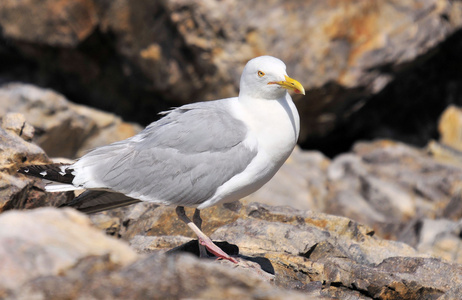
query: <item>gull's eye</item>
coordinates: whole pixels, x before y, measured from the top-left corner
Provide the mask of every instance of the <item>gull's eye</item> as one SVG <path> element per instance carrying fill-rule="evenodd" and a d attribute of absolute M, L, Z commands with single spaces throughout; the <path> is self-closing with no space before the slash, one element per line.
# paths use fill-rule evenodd
<path fill-rule="evenodd" d="M 258 76 L 260 77 L 262 77 L 266 74 L 264 72 L 260 71 L 258 71 Z"/>

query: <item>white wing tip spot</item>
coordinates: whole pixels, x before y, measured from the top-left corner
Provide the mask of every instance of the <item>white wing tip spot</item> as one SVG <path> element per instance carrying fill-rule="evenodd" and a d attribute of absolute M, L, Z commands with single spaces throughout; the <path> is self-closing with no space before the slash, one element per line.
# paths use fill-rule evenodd
<path fill-rule="evenodd" d="M 61 165 L 60 170 L 59 174 L 62 176 L 65 176 L 66 174 L 66 172 L 67 166 L 62 166 Z"/>

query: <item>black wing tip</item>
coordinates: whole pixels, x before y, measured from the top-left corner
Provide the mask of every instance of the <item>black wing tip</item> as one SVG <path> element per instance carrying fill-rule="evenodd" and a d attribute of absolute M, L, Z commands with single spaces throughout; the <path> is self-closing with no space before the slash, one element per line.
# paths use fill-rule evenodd
<path fill-rule="evenodd" d="M 22 167 L 19 168 L 17 172 L 23 174 L 33 176 L 35 176 L 44 170 L 49 165 L 43 164 L 45 165 L 30 165 Z"/>
<path fill-rule="evenodd" d="M 29 167 L 21 167 L 16 171 L 19 173 L 23 174 L 28 175 L 29 171 L 30 173 Z"/>
<path fill-rule="evenodd" d="M 18 168 L 18 173 L 39 178 L 53 181 L 63 183 L 67 183 L 71 184 L 74 177 L 72 173 L 74 170 L 70 168 L 67 168 L 64 170 L 61 169 L 62 166 L 70 166 L 70 164 L 56 163 L 51 163 L 53 164 L 33 165 L 26 166 Z"/>

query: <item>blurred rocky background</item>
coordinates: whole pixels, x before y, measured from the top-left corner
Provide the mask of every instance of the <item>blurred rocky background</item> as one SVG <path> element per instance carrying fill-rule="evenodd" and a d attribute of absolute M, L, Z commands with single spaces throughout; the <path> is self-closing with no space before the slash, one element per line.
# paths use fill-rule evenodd
<path fill-rule="evenodd" d="M 163 299 L 167 298 L 232 299 L 238 298 L 279 299 L 459 299 L 462 292 L 462 109 L 462 2 L 454 0 L 357 1 L 198 1 L 176 0 L 154 1 L 104 0 L 21 1 L 3 0 L 0 4 L 0 230 L 0 298 L 13 299 Z M 75 160 L 91 148 L 127 138 L 158 117 L 157 112 L 187 103 L 237 95 L 240 72 L 249 59 L 266 53 L 285 60 L 289 74 L 304 85 L 308 95 L 294 98 L 303 120 L 299 146 L 277 175 L 261 190 L 237 203 L 203 210 L 204 230 L 215 239 L 231 243 L 221 245 L 240 259 L 238 268 L 227 262 L 204 261 L 182 254 L 196 248 L 187 243 L 193 237 L 186 226 L 177 220 L 173 209 L 142 203 L 88 217 L 74 211 L 49 208 L 18 210 L 57 205 L 74 197 L 72 193 L 45 194 L 42 182 L 15 173 L 23 165 Z"/>

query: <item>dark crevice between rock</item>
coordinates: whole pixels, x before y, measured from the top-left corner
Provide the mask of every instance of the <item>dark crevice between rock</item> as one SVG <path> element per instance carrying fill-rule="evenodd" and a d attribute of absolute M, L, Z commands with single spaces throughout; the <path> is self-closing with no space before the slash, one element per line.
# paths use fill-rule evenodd
<path fill-rule="evenodd" d="M 94 107 L 102 110 L 114 112 L 126 120 L 146 125 L 159 118 L 156 113 L 181 104 L 175 104 L 174 99 L 166 99 L 161 95 L 149 89 L 150 82 L 137 67 L 116 53 L 116 37 L 110 32 L 103 33 L 98 28 L 75 48 L 61 48 L 24 42 L 8 41 L 0 34 L 0 84 L 15 82 L 31 83 L 40 87 L 53 89 L 61 93 L 67 98 L 74 102 Z M 124 68 L 130 68 L 131 76 L 126 76 Z M 35 60 L 38 55 L 41 59 L 39 61 Z"/>
<path fill-rule="evenodd" d="M 21 210 L 24 209 L 30 209 L 49 206 L 56 207 L 60 204 L 70 200 L 74 196 L 73 192 L 65 192 L 55 193 L 51 195 L 47 195 L 42 188 L 35 185 L 37 183 L 34 181 L 30 181 L 25 187 L 18 191 L 12 194 L 10 200 L 6 202 L 0 210 L 0 213 L 10 210 L 17 209 Z"/>
<path fill-rule="evenodd" d="M 380 297 L 374 297 L 374 295 L 370 292 L 366 290 L 359 288 L 353 283 L 349 286 L 345 286 L 342 282 L 328 282 L 324 284 L 325 290 L 324 288 L 323 294 L 329 295 L 329 294 L 325 289 L 329 288 L 330 287 L 335 287 L 341 289 L 358 292 L 359 294 L 363 296 L 374 300 L 379 300 L 384 298 Z M 400 299 L 398 298 L 389 298 L 392 299 Z"/>
<path fill-rule="evenodd" d="M 329 257 L 340 258 L 348 258 L 348 255 L 342 250 L 336 247 L 330 243 L 326 241 L 321 241 L 323 242 L 317 243 L 312 246 L 304 253 L 299 253 L 299 256 L 301 256 L 311 260 L 316 261 L 320 259 Z"/>
<path fill-rule="evenodd" d="M 307 252 L 303 253 L 298 254 L 301 256 L 309 259 L 311 255 L 315 250 L 318 244 L 317 242 L 316 244 L 315 244 L 311 247 L 310 248 Z"/>
<path fill-rule="evenodd" d="M 336 114 L 338 122 L 330 133 L 318 137 L 312 136 L 301 143 L 302 148 L 319 150 L 328 156 L 333 157 L 343 152 L 350 150 L 354 142 L 361 140 L 372 140 L 380 138 L 392 139 L 420 147 L 425 146 L 429 140 L 438 138 L 437 123 L 441 114 L 449 104 L 462 105 L 462 45 L 462 29 L 454 33 L 443 42 L 433 49 L 410 62 L 399 65 L 385 64 L 374 69 L 384 75 L 389 75 L 394 79 L 382 91 L 375 95 L 369 96 L 360 96 L 356 99 L 356 103 L 365 102 L 364 106 L 346 118 Z M 350 93 L 348 90 L 342 93 Z"/>

